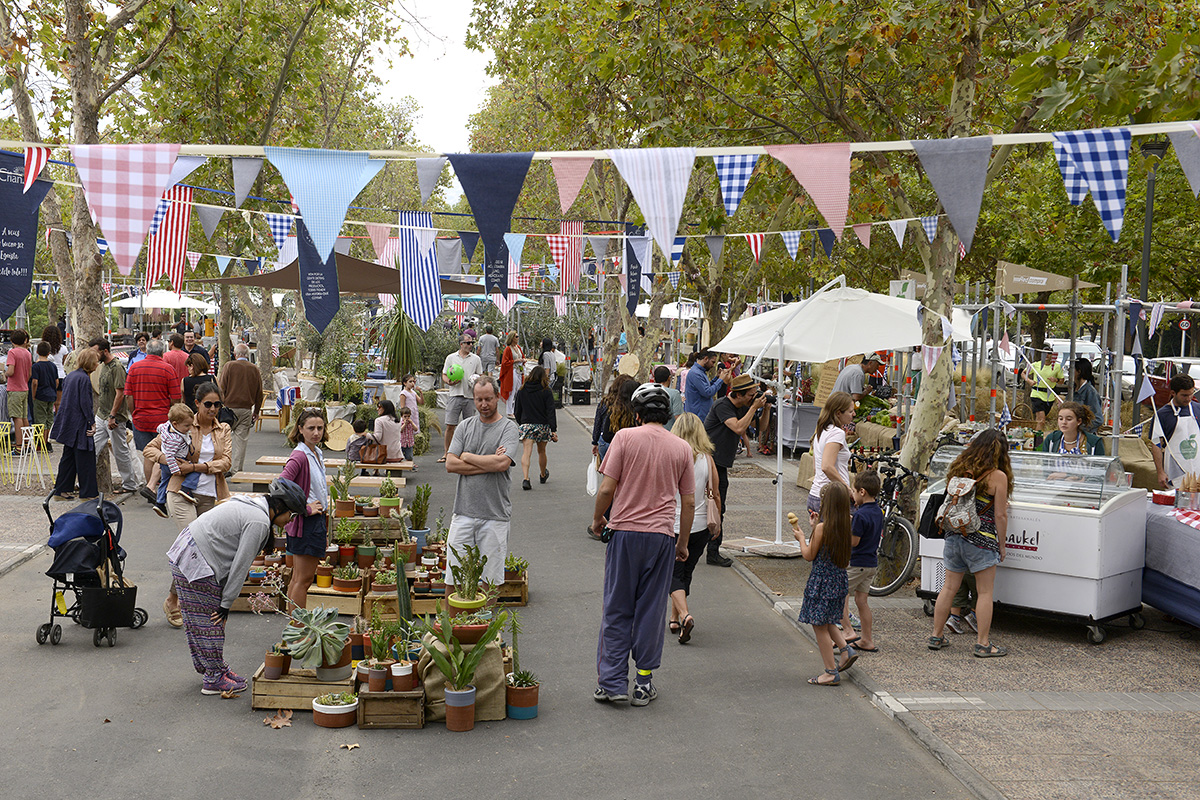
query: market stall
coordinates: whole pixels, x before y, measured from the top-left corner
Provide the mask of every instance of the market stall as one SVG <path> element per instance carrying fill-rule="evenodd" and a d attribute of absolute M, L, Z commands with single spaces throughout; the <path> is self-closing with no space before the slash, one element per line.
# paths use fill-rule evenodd
<path fill-rule="evenodd" d="M 1200 514 L 1179 512 L 1172 506 L 1156 505 L 1147 500 L 1145 566 L 1142 579 L 1142 601 L 1192 625 L 1200 627 L 1200 528 Z"/>
<path fill-rule="evenodd" d="M 1098 643 L 1105 639 L 1103 623 L 1128 615 L 1132 627 L 1141 627 L 1142 573 L 1146 557 L 1146 492 L 1130 488 L 1121 462 L 1117 458 L 1069 456 L 1032 452 L 1012 452 L 1014 490 L 1009 502 L 1005 560 L 997 568 L 994 599 L 999 609 L 1078 622 L 1087 626 L 1089 642 Z M 932 603 L 944 582 L 943 539 L 921 539 L 921 587 L 917 593 L 926 600 L 926 613 L 932 614 Z M 930 486 L 921 496 L 922 512 L 931 495 L 944 492 L 946 471 L 963 448 L 954 444 L 938 448 L 929 468 Z"/>

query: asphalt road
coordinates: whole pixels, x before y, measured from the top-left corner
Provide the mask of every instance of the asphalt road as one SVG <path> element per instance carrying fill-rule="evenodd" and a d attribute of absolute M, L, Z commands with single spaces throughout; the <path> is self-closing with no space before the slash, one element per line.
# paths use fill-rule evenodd
<path fill-rule="evenodd" d="M 537 720 L 478 723 L 473 733 L 449 733 L 440 722 L 419 731 L 326 731 L 299 711 L 292 727 L 272 731 L 250 707 L 249 694 L 229 700 L 201 695 L 182 632 L 167 627 L 160 606 L 170 578 L 163 555 L 176 529 L 137 498 L 125 503 L 127 570 L 139 586 L 139 605 L 151 613 L 144 630 L 119 630 L 116 648 L 93 648 L 90 633 L 68 623 L 60 646 L 37 646 L 33 631 L 47 618 L 51 592 L 45 553 L 0 578 L 6 609 L 0 627 L 9 690 L 0 695 L 0 713 L 8 729 L 0 741 L 4 798 L 86 795 L 129 798 L 463 796 L 530 798 L 895 797 L 967 797 L 964 788 L 923 748 L 846 683 L 836 688 L 813 688 L 803 682 L 822 669 L 815 649 L 732 570 L 699 565 L 692 595 L 697 625 L 692 644 L 682 647 L 669 638 L 662 668 L 654 676 L 660 697 L 646 708 L 599 706 L 593 699 L 604 546 L 584 536 L 592 504 L 583 487 L 589 437 L 564 413 L 560 416 L 560 444 L 551 445 L 550 482 L 525 493 L 515 468 L 511 549 L 531 562 L 531 604 L 523 610 L 522 663 L 543 680 Z M 235 670 L 248 677 L 260 664 L 265 646 L 276 639 L 283 619 L 237 614 L 229 621 L 226 656 Z M 422 480 L 433 485 L 432 515 L 453 503 L 454 480 L 433 461 L 436 455 L 423 457 L 405 496 Z M 286 453 L 281 437 L 265 430 L 251 440 L 250 455 Z"/>

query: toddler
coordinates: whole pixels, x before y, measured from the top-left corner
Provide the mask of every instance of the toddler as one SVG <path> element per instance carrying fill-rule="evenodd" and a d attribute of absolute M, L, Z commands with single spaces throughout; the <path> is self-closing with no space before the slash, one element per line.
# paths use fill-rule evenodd
<path fill-rule="evenodd" d="M 158 426 L 157 431 L 159 435 L 162 455 L 160 459 L 161 471 L 155 506 L 155 511 L 160 517 L 167 518 L 166 496 L 168 482 L 172 475 L 180 472 L 179 463 L 189 460 L 192 452 L 191 431 L 194 420 L 194 413 L 184 403 L 176 403 L 169 409 L 167 422 Z M 197 501 L 192 493 L 198 484 L 201 473 L 194 472 L 184 476 L 181 488 L 175 493 L 187 502 L 196 505 Z"/>
<path fill-rule="evenodd" d="M 404 460 L 409 461 L 413 461 L 413 457 L 417 428 L 412 418 L 411 409 L 407 406 L 400 409 L 401 421 L 400 443 Z"/>

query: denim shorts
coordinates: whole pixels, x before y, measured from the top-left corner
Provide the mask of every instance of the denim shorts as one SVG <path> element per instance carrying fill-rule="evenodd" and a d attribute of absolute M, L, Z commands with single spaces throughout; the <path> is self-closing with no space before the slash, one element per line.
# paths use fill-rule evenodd
<path fill-rule="evenodd" d="M 976 574 L 998 564 L 1000 553 L 983 548 L 968 542 L 965 537 L 957 534 L 950 534 L 945 537 L 943 554 L 945 571 Z"/>

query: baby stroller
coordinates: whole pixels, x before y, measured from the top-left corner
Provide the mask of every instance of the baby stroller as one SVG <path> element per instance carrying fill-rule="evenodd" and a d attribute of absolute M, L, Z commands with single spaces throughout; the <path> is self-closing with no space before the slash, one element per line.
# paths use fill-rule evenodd
<path fill-rule="evenodd" d="M 53 594 L 50 609 L 50 621 L 39 626 L 35 637 L 40 646 L 48 640 L 55 646 L 61 641 L 62 628 L 54 619 L 65 617 L 93 631 L 93 644 L 98 648 L 105 639 L 110 647 L 115 646 L 115 629 L 119 627 L 140 628 L 148 619 L 147 611 L 135 607 L 136 587 L 124 579 L 122 569 L 125 553 L 119 545 L 123 520 L 119 506 L 100 497 L 95 501 L 84 502 L 55 519 L 50 512 L 51 495 L 42 503 L 51 525 L 48 544 L 55 552 L 53 563 L 46 574 L 53 579 Z M 68 607 L 66 594 L 72 592 L 73 600 Z"/>

